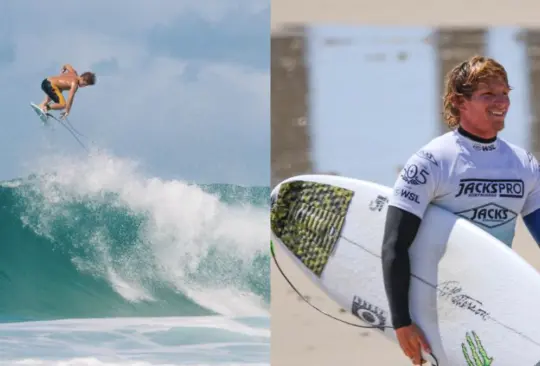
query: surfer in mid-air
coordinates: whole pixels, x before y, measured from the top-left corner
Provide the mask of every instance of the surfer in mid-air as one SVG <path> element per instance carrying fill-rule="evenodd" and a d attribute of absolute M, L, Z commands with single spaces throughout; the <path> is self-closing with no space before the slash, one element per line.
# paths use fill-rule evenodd
<path fill-rule="evenodd" d="M 43 101 L 38 107 L 46 114 L 49 110 L 65 110 L 61 115 L 62 118 L 66 118 L 70 113 L 74 97 L 79 88 L 94 85 L 96 81 L 96 77 L 94 73 L 90 72 L 85 72 L 79 76 L 76 70 L 71 65 L 67 64 L 62 67 L 60 75 L 49 77 L 44 79 L 41 85 L 41 88 L 46 95 L 45 99 Z M 70 90 L 67 102 L 64 98 L 62 91 Z"/>
<path fill-rule="evenodd" d="M 382 250 L 383 278 L 393 325 L 401 349 L 414 365 L 423 364 L 421 350 L 431 354 L 430 346 L 422 331 L 411 318 L 409 306 L 409 293 L 411 276 L 409 250 L 418 232 L 423 216 L 430 203 L 440 206 L 469 220 L 510 247 L 513 241 L 517 215 L 521 215 L 526 226 L 536 242 L 540 244 L 540 168 L 537 159 L 529 152 L 499 137 L 498 133 L 504 128 L 506 116 L 510 106 L 510 87 L 506 70 L 501 64 L 491 58 L 476 56 L 456 66 L 447 76 L 444 100 L 444 118 L 451 131 L 430 141 L 409 158 L 395 184 L 389 201 Z"/>

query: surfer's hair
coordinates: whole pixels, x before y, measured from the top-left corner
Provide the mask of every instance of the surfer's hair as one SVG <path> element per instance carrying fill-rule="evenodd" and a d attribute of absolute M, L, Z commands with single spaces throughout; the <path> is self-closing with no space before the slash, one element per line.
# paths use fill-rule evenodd
<path fill-rule="evenodd" d="M 96 77 L 94 73 L 90 72 L 83 72 L 85 73 L 81 74 L 81 78 L 89 85 L 94 85 L 96 81 Z"/>
<path fill-rule="evenodd" d="M 499 78 L 503 80 L 510 90 L 507 73 L 504 67 L 494 59 L 481 56 L 474 56 L 471 58 L 461 63 L 453 68 L 447 75 L 445 83 L 445 94 L 443 100 L 443 116 L 446 123 L 451 130 L 458 127 L 460 119 L 460 112 L 458 106 L 460 98 L 470 99 L 473 93 L 478 87 L 479 83 L 488 79 Z"/>

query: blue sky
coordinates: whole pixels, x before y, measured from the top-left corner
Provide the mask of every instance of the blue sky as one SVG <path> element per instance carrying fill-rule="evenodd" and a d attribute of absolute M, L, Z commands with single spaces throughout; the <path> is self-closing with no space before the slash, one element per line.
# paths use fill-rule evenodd
<path fill-rule="evenodd" d="M 311 93 L 311 115 L 313 139 L 313 158 L 318 172 L 334 171 L 342 175 L 393 185 L 397 167 L 405 163 L 409 156 L 439 133 L 436 126 L 439 120 L 437 108 L 441 101 L 437 86 L 437 69 L 435 49 L 423 41 L 433 30 L 425 27 L 372 27 L 318 26 L 310 30 L 309 53 Z M 511 107 L 501 136 L 525 148 L 529 147 L 527 138 L 530 119 L 524 46 L 514 40 L 518 28 L 492 28 L 489 33 L 487 54 L 501 62 L 507 70 L 511 84 L 514 88 L 511 94 Z M 325 39 L 346 39 L 348 43 L 338 46 L 325 46 Z M 397 54 L 405 51 L 409 58 L 405 61 L 398 61 Z"/>
<path fill-rule="evenodd" d="M 194 1 L 160 0 L 158 5 L 152 1 L 126 3 L 105 1 L 79 2 L 60 0 L 52 4 L 36 2 L 0 1 L 0 111 L 0 143 L 2 150 L 0 157 L 0 181 L 29 175 L 32 161 L 51 152 L 66 154 L 85 154 L 68 133 L 60 128 L 53 131 L 41 128 L 37 117 L 27 104 L 31 101 L 38 103 L 44 98 L 39 86 L 45 77 L 58 74 L 63 63 L 71 63 L 79 73 L 92 69 L 97 75 L 97 86 L 78 90 L 70 117 L 72 124 L 113 157 L 138 161 L 147 174 L 165 179 L 183 179 L 205 183 L 221 182 L 241 184 L 268 185 L 270 153 L 269 38 L 270 21 L 269 2 L 265 0 Z"/>

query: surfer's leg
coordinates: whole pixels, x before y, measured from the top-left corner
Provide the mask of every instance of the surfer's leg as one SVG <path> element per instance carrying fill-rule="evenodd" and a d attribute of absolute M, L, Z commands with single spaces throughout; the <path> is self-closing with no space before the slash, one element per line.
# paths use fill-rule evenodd
<path fill-rule="evenodd" d="M 44 100 L 40 105 L 39 103 L 39 107 L 45 114 L 47 111 L 47 105 L 51 102 L 51 98 L 47 95 Z"/>
<path fill-rule="evenodd" d="M 56 96 L 56 99 L 54 100 L 54 104 L 49 105 L 49 109 L 52 110 L 61 110 L 65 108 L 66 106 L 66 102 L 60 90 L 57 88 L 53 86 L 53 92 Z"/>
<path fill-rule="evenodd" d="M 48 106 L 49 111 L 50 110 L 61 110 L 65 108 L 66 106 L 66 104 L 64 103 L 55 103 Z"/>
<path fill-rule="evenodd" d="M 57 87 L 52 85 L 48 79 L 44 79 L 41 86 L 43 90 L 49 99 L 46 104 L 52 101 L 55 103 L 48 106 L 48 110 L 60 110 L 65 108 L 66 104 L 65 100 L 61 92 Z"/>

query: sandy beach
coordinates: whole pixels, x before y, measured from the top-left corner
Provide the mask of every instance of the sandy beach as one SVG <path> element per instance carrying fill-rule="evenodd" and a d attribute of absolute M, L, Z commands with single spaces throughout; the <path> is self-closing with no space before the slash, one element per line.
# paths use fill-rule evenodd
<path fill-rule="evenodd" d="M 271 328 L 272 332 L 271 349 L 271 364 L 278 366 L 298 366 L 302 365 L 319 366 L 378 365 L 407 366 L 411 364 L 398 347 L 375 330 L 357 328 L 337 321 L 318 312 L 303 301 L 292 289 L 272 262 L 272 277 Z M 341 313 L 339 306 L 330 300 L 302 274 L 280 250 L 276 247 L 276 256 L 281 267 L 293 284 L 304 296 L 308 296 L 312 304 L 336 317 L 358 324 L 358 320 L 346 313 Z M 518 221 L 516 237 L 513 244 L 516 251 L 540 271 L 540 249 L 534 242 L 521 221 Z"/>

